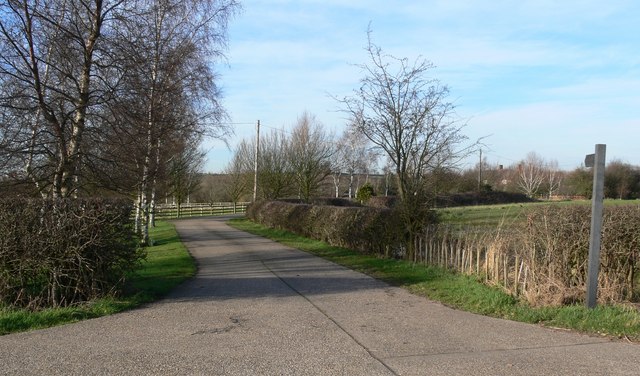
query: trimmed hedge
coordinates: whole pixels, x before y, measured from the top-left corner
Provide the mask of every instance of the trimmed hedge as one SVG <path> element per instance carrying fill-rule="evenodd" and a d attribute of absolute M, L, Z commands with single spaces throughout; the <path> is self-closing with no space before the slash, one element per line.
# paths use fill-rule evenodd
<path fill-rule="evenodd" d="M 132 203 L 124 200 L 90 199 L 63 199 L 51 200 L 13 199 L 0 201 L 0 301 L 6 305 L 34 309 L 38 308 L 66 306 L 117 293 L 122 286 L 126 274 L 138 266 L 144 255 L 137 242 L 130 218 Z"/>
<path fill-rule="evenodd" d="M 247 218 L 269 227 L 286 230 L 310 238 L 321 240 L 331 245 L 351 249 L 367 254 L 378 254 L 388 256 L 394 256 L 398 254 L 404 232 L 402 224 L 396 215 L 389 209 L 380 209 L 368 207 L 351 207 L 323 206 L 300 204 L 278 201 L 262 201 L 250 205 L 247 210 Z"/>

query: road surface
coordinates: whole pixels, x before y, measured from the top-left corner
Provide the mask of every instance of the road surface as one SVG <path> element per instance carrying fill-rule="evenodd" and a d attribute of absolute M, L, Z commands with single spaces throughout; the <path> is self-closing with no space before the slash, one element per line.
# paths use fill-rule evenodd
<path fill-rule="evenodd" d="M 640 345 L 632 344 L 487 317 L 454 310 L 306 253 L 228 227 L 223 216 L 176 221 L 176 225 L 181 237 L 198 264 L 197 276 L 179 287 L 163 300 L 128 312 L 53 328 L 0 337 L 0 374 L 25 375 L 376 375 L 640 375 Z"/>

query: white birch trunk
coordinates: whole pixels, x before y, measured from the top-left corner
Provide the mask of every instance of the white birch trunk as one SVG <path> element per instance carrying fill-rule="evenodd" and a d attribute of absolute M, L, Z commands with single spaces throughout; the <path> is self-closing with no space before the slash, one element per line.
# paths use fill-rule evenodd
<path fill-rule="evenodd" d="M 341 173 L 337 174 L 332 174 L 335 190 L 335 197 L 337 198 L 341 197 L 339 195 L 339 189 Z"/>
<path fill-rule="evenodd" d="M 135 206 L 136 212 L 135 211 L 134 229 L 135 233 L 140 233 L 141 231 L 142 209 L 142 195 L 141 190 L 139 187 L 138 190 L 136 200 L 136 208 Z"/>
<path fill-rule="evenodd" d="M 143 168 L 140 187 L 140 198 L 141 220 L 140 219 L 141 227 L 141 241 L 144 245 L 148 244 L 149 236 L 148 229 L 149 231 L 149 215 L 148 198 L 147 193 L 149 188 L 148 186 L 151 157 L 151 153 L 153 148 L 152 141 L 152 131 L 150 127 L 147 131 L 147 148 L 143 164 Z"/>

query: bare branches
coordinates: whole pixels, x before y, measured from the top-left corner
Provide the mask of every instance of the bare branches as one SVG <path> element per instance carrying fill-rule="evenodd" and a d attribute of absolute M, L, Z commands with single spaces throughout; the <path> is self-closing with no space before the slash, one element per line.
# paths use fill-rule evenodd
<path fill-rule="evenodd" d="M 309 202 L 310 198 L 316 193 L 321 183 L 331 172 L 330 163 L 330 159 L 334 152 L 333 145 L 331 141 L 331 137 L 324 131 L 323 126 L 314 116 L 305 111 L 297 120 L 291 136 L 289 148 L 289 158 L 299 193 L 299 195 L 305 202 Z"/>
<path fill-rule="evenodd" d="M 225 47 L 227 23 L 239 7 L 236 0 L 8 0 L 0 4 L 0 108 L 4 114 L 0 144 L 5 145 L 8 136 L 21 141 L 16 147 L 0 149 L 0 165 L 8 166 L 21 155 L 28 154 L 23 174 L 37 185 L 50 187 L 46 194 L 57 197 L 75 195 L 88 184 L 99 184 L 116 176 L 127 175 L 116 169 L 136 170 L 142 160 L 130 155 L 140 151 L 148 154 L 150 163 L 156 159 L 148 152 L 164 143 L 157 140 L 169 138 L 183 139 L 195 134 L 224 138 L 233 131 L 222 124 L 227 116 L 219 101 L 221 94 L 213 67 L 213 59 L 222 58 Z M 121 191 L 129 182 L 125 179 L 119 184 L 112 180 L 107 188 Z M 4 122 L 10 117 L 20 122 Z"/>
<path fill-rule="evenodd" d="M 370 60 L 368 64 L 359 65 L 365 75 L 360 82 L 360 87 L 349 97 L 339 100 L 345 112 L 354 120 L 355 128 L 386 154 L 393 163 L 398 181 L 400 195 L 403 199 L 419 193 L 424 185 L 424 176 L 432 169 L 449 165 L 458 161 L 467 150 L 459 147 L 467 139 L 461 132 L 463 125 L 459 125 L 454 110 L 454 105 L 446 100 L 449 93 L 449 88 L 427 74 L 434 68 L 432 63 L 420 57 L 412 63 L 407 59 L 384 54 L 381 48 L 373 43 L 369 32 L 367 50 Z"/>

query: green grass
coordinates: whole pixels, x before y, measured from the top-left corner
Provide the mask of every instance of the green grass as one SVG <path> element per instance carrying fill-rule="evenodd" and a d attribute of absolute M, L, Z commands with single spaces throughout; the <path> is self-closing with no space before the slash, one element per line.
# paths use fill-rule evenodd
<path fill-rule="evenodd" d="M 22 331 L 44 328 L 112 314 L 136 307 L 155 300 L 163 296 L 179 284 L 194 275 L 196 270 L 195 263 L 181 242 L 172 223 L 158 221 L 156 227 L 150 231 L 150 236 L 155 245 L 146 248 L 147 256 L 140 269 L 129 277 L 124 296 L 116 298 L 105 298 L 78 306 L 34 311 L 0 308 L 0 335 Z"/>
<path fill-rule="evenodd" d="M 147 248 L 147 259 L 142 268 L 136 272 L 129 281 L 128 292 L 129 296 L 137 297 L 143 301 L 152 301 L 163 296 L 176 286 L 196 274 L 196 267 L 194 261 L 185 248 L 179 238 L 174 226 L 167 222 L 159 221 L 154 229 L 149 233 L 154 245 Z"/>
<path fill-rule="evenodd" d="M 596 335 L 603 335 L 640 341 L 640 311 L 633 307 L 620 305 L 600 306 L 592 310 L 577 305 L 561 307 L 532 307 L 497 288 L 485 285 L 475 277 L 453 273 L 440 268 L 417 265 L 407 261 L 386 259 L 361 254 L 346 249 L 329 246 L 323 242 L 307 239 L 285 231 L 270 229 L 244 219 L 234 219 L 229 222 L 233 227 L 278 241 L 289 246 L 311 253 L 347 267 L 385 281 L 393 285 L 405 288 L 413 293 L 437 301 L 454 308 L 490 316 L 560 328 L 565 328 Z"/>
<path fill-rule="evenodd" d="M 437 209 L 442 222 L 454 225 L 465 226 L 496 227 L 503 223 L 508 225 L 522 218 L 522 214 L 526 208 L 540 204 L 536 203 L 528 203 L 524 204 L 483 205 Z"/>
<path fill-rule="evenodd" d="M 496 228 L 502 225 L 508 226 L 524 218 L 527 210 L 538 206 L 551 205 L 591 205 L 591 200 L 578 200 L 574 201 L 544 202 L 488 205 L 468 206 L 436 209 L 442 222 L 456 226 L 466 227 L 465 226 Z M 605 206 L 626 205 L 640 205 L 640 200 L 608 200 L 604 202 Z"/>

